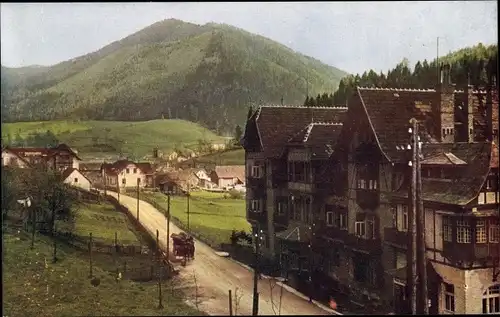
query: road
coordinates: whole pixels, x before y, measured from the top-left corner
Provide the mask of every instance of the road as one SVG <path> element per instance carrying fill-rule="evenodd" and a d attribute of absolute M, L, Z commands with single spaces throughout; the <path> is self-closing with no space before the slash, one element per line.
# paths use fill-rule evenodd
<path fill-rule="evenodd" d="M 195 241 L 195 259 L 187 263 L 186 267 L 181 268 L 179 274 L 180 279 L 189 291 L 188 297 L 194 304 L 197 292 L 198 309 L 212 315 L 229 315 L 229 308 L 228 291 L 232 289 L 233 297 L 233 312 L 235 308 L 234 300 L 236 288 L 239 301 L 237 309 L 237 315 L 252 315 L 253 279 L 253 272 L 229 259 L 217 255 L 214 250 L 200 241 Z M 260 279 L 259 284 L 259 315 L 278 315 L 280 293 L 282 294 L 281 301 L 281 315 L 328 315 L 329 313 L 304 299 L 276 285 L 274 279 Z M 159 230 L 160 246 L 165 251 L 167 244 L 167 224 L 165 216 L 149 203 L 139 200 L 139 220 L 149 232 L 156 236 L 156 230 Z M 137 199 L 120 194 L 120 203 L 128 209 L 136 217 Z M 170 233 L 179 233 L 183 231 L 170 222 Z M 117 199 L 117 194 L 113 192 L 107 193 Z M 195 279 L 198 291 L 195 291 Z M 169 248 L 172 249 L 172 241 Z"/>

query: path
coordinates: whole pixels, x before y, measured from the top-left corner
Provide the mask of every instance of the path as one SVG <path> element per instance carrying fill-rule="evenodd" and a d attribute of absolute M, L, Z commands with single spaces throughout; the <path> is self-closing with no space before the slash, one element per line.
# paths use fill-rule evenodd
<path fill-rule="evenodd" d="M 253 272 L 226 258 L 216 255 L 214 250 L 196 239 L 195 259 L 180 270 L 180 277 L 183 282 L 194 285 L 195 276 L 198 287 L 198 309 L 212 315 L 229 315 L 228 301 L 228 290 L 232 290 L 234 302 L 235 289 L 238 288 L 238 294 L 242 295 L 238 307 L 238 315 L 252 315 Z M 146 229 L 156 236 L 156 230 L 159 230 L 160 244 L 161 248 L 166 250 L 166 219 L 164 215 L 149 203 L 140 200 L 139 204 L 140 210 L 139 219 Z M 283 289 L 282 291 L 281 310 L 281 315 L 328 315 L 329 313 L 304 299 Z M 259 284 L 259 315 L 277 315 L 279 308 L 279 300 L 281 289 L 272 279 L 260 279 Z M 120 194 L 120 203 L 129 209 L 132 215 L 136 216 L 137 204 L 137 199 Z M 183 231 L 170 222 L 170 233 L 179 233 Z M 188 298 L 194 298 L 194 287 L 190 287 L 192 294 L 188 294 Z M 117 193 L 107 191 L 109 195 L 117 198 Z M 172 242 L 170 242 L 170 250 L 172 247 Z M 233 310 L 235 309 L 233 302 Z"/>

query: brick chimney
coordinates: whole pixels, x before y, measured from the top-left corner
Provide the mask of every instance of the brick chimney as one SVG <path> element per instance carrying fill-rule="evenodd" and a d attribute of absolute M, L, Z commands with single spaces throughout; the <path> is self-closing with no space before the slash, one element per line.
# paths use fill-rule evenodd
<path fill-rule="evenodd" d="M 437 119 L 439 130 L 436 136 L 441 142 L 452 143 L 455 141 L 455 134 L 454 93 L 455 87 L 451 83 L 450 64 L 445 64 L 441 66 L 440 83 L 436 86 L 437 100 L 437 105 L 433 109 L 436 120 Z"/>
<path fill-rule="evenodd" d="M 470 75 L 468 74 L 467 82 L 467 86 L 464 90 L 466 97 L 467 102 L 465 106 L 466 106 L 466 116 L 467 120 L 466 122 L 467 130 L 467 134 L 468 136 L 467 141 L 470 143 L 474 142 L 475 136 L 473 116 L 474 99 L 473 98 L 473 87 L 470 83 Z"/>
<path fill-rule="evenodd" d="M 496 81 L 496 75 L 492 75 L 491 83 L 488 87 L 487 92 L 486 102 L 487 122 L 487 134 L 486 136 L 489 141 L 495 141 L 498 145 L 498 141 L 499 133 L 498 135 L 499 125 L 499 110 L 498 89 Z"/>

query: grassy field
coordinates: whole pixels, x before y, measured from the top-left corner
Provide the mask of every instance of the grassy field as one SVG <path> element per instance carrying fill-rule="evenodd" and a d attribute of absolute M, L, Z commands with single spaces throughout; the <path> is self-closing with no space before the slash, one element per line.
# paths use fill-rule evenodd
<path fill-rule="evenodd" d="M 103 203 L 101 204 L 94 204 L 86 203 L 79 206 L 79 211 L 77 215 L 75 227 L 75 234 L 82 237 L 89 237 L 89 233 L 92 233 L 93 237 L 96 241 L 101 241 L 107 244 L 114 244 L 115 232 L 117 233 L 118 242 L 125 245 L 132 244 L 136 245 L 140 243 L 137 234 L 127 218 L 127 216 L 115 210 L 115 209 L 112 205 Z M 103 223 L 106 223 L 110 225 L 103 226 Z"/>
<path fill-rule="evenodd" d="M 70 316 L 119 315 L 123 316 L 146 315 L 168 316 L 179 315 L 202 315 L 199 311 L 191 308 L 184 303 L 182 292 L 172 290 L 176 284 L 172 281 L 164 281 L 163 309 L 158 309 L 158 295 L 157 282 L 135 282 L 126 278 L 116 282 L 116 263 L 120 263 L 126 258 L 130 268 L 141 264 L 147 271 L 151 262 L 148 256 L 118 256 L 114 259 L 112 255 L 93 253 L 93 276 L 99 278 L 100 284 L 96 287 L 91 285 L 89 275 L 89 262 L 87 253 L 64 244 L 58 244 L 58 261 L 52 264 L 52 240 L 45 236 L 37 235 L 34 249 L 30 250 L 30 236 L 16 229 L 3 230 L 3 291 L 4 316 Z M 94 235 L 111 242 L 114 238 L 114 232 L 133 241 L 136 234 L 129 230 L 130 223 L 117 223 L 113 220 L 95 222 L 92 215 L 104 215 L 112 217 L 111 205 L 105 204 L 103 206 L 88 204 L 79 210 L 76 226 L 77 233 L 86 234 L 90 225 Z M 121 218 L 122 214 L 114 210 L 114 217 Z"/>
<path fill-rule="evenodd" d="M 66 143 L 77 150 L 84 157 L 101 157 L 105 155 L 117 155 L 121 152 L 125 155 L 141 158 L 146 155 L 152 156 L 153 147 L 158 146 L 161 152 L 167 153 L 175 149 L 197 149 L 199 140 L 204 140 L 212 142 L 225 142 L 224 138 L 218 136 L 211 131 L 195 123 L 183 120 L 169 119 L 135 122 L 109 121 L 68 121 L 22 122 L 2 124 L 2 138 L 5 140 L 9 134 L 13 141 L 18 133 L 23 139 L 34 133 L 44 133 L 48 130 L 52 131 L 60 141 Z"/>
<path fill-rule="evenodd" d="M 227 151 L 211 154 L 206 155 L 195 158 L 196 166 L 201 167 L 208 168 L 212 168 L 216 165 L 245 165 L 245 153 L 244 149 L 236 149 Z M 189 159 L 181 163 L 181 166 L 193 166 L 193 159 Z"/>
<path fill-rule="evenodd" d="M 201 191 L 191 193 L 190 206 L 190 231 L 200 235 L 216 245 L 223 243 L 229 243 L 232 230 L 249 232 L 252 229 L 246 219 L 245 199 L 239 199 L 225 198 L 224 194 Z M 187 225 L 187 197 L 171 196 L 171 215 L 186 227 Z M 154 201 L 164 208 L 167 208 L 167 196 L 160 193 L 155 193 L 151 194 L 142 194 L 143 199 Z"/>

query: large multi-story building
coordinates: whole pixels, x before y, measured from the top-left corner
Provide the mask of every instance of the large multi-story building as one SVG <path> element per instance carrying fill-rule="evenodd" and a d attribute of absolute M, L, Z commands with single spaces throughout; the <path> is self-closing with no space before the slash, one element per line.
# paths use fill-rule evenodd
<path fill-rule="evenodd" d="M 65 144 L 60 144 L 54 147 L 46 148 L 14 147 L 6 146 L 2 151 L 2 166 L 11 166 L 25 168 L 31 166 L 37 166 L 37 165 L 63 171 L 69 168 L 79 169 L 79 165 L 81 161 L 76 151 Z"/>
<path fill-rule="evenodd" d="M 246 152 L 247 198 L 247 217 L 256 231 L 261 229 L 265 236 L 264 253 L 279 262 L 292 281 L 312 277 L 311 287 L 317 289 L 328 280 L 338 289 L 347 293 L 352 301 L 363 303 L 375 302 L 392 311 L 401 312 L 407 308 L 406 280 L 408 243 L 409 142 L 410 118 L 418 119 L 422 150 L 422 193 L 425 215 L 429 299 L 431 313 L 500 313 L 499 249 L 498 128 L 498 92 L 497 87 L 474 91 L 471 87 L 454 87 L 449 80 L 449 69 L 444 67 L 441 82 L 435 89 L 420 90 L 402 89 L 358 88 L 349 100 L 346 108 L 261 107 L 248 118 L 243 142 Z"/>

